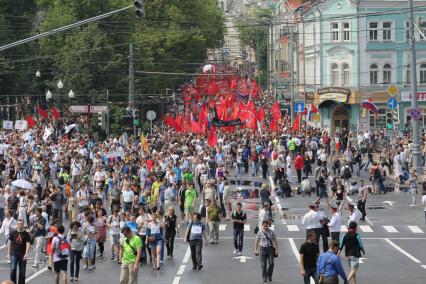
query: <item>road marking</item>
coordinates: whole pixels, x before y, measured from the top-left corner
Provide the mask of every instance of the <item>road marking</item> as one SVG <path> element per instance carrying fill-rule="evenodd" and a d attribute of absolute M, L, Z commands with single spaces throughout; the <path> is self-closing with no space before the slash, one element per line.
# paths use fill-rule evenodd
<path fill-rule="evenodd" d="M 346 226 L 347 225 L 341 225 L 341 232 L 347 232 L 348 230 Z"/>
<path fill-rule="evenodd" d="M 172 284 L 179 284 L 181 277 L 177 276 L 175 277 L 174 278 Z"/>
<path fill-rule="evenodd" d="M 406 226 L 414 233 L 424 233 L 422 229 L 421 229 L 417 226 Z"/>
<path fill-rule="evenodd" d="M 190 252 L 190 247 L 188 246 L 187 250 L 184 256 L 182 263 L 186 263 L 184 264 L 188 263 L 190 257 L 191 251 Z"/>
<path fill-rule="evenodd" d="M 219 224 L 219 231 L 225 231 L 226 229 L 226 225 L 228 224 Z"/>
<path fill-rule="evenodd" d="M 360 228 L 362 232 L 373 232 L 372 228 L 370 226 L 366 225 L 360 225 Z"/>
<path fill-rule="evenodd" d="M 242 256 L 234 257 L 232 258 L 235 259 L 239 259 L 240 261 L 240 263 L 245 263 L 247 259 L 252 259 L 252 257 L 243 256 L 242 254 Z"/>
<path fill-rule="evenodd" d="M 426 269 L 426 265 L 422 265 L 422 268 Z"/>
<path fill-rule="evenodd" d="M 416 263 L 420 263 L 422 262 L 404 250 L 389 239 L 387 238 L 385 238 L 386 243 L 387 242 L 393 247 L 400 252 L 406 256 L 414 262 Z"/>
<path fill-rule="evenodd" d="M 300 263 L 300 255 L 294 240 L 294 238 L 290 238 L 288 239 L 292 250 L 298 262 Z M 310 282 L 310 284 L 315 284 L 315 282 L 311 277 Z"/>
<path fill-rule="evenodd" d="M 396 240 L 426 240 L 426 237 L 391 237 L 387 239 Z M 366 240 L 383 240 L 383 237 L 364 237 L 361 239 Z M 306 240 L 306 237 L 294 237 L 290 239 L 299 240 Z M 257 238 L 255 237 L 244 236 L 244 239 L 253 240 L 254 240 Z M 282 240 L 287 240 L 291 238 L 287 237 L 277 237 L 277 239 Z M 219 237 L 222 239 L 226 239 L 233 240 L 233 237 Z M 184 238 L 175 238 L 175 240 L 184 240 Z"/>
<path fill-rule="evenodd" d="M 283 217 L 281 220 L 283 225 L 284 223 L 284 225 L 288 223 L 286 221 Z"/>
<path fill-rule="evenodd" d="M 299 229 L 297 225 L 287 225 L 288 230 L 291 232 L 295 232 L 299 231 Z"/>
<path fill-rule="evenodd" d="M 398 230 L 393 226 L 383 226 L 383 227 L 387 232 L 392 233 L 398 233 Z"/>
<path fill-rule="evenodd" d="M 186 267 L 186 265 L 180 265 L 179 269 L 177 273 L 177 275 L 182 275 Z"/>
<path fill-rule="evenodd" d="M 244 227 L 244 231 L 250 231 L 250 225 L 249 224 L 245 224 Z"/>
<path fill-rule="evenodd" d="M 7 245 L 2 245 L 0 248 L 0 250 L 5 248 L 6 246 Z"/>
<path fill-rule="evenodd" d="M 26 284 L 27 283 L 34 279 L 43 273 L 47 271 L 47 267 L 44 268 L 38 271 L 29 277 L 25 279 Z"/>
<path fill-rule="evenodd" d="M 367 259 L 365 258 L 360 257 L 359 259 L 359 263 L 361 263 L 361 264 L 365 262 L 363 261 Z"/>
<path fill-rule="evenodd" d="M 286 224 L 286 220 L 285 220 L 282 208 L 282 204 L 281 206 L 280 200 L 278 196 L 275 196 L 276 205 L 278 210 L 275 211 L 278 211 L 282 224 Z M 275 192 L 275 187 L 274 182 L 272 176 L 269 176 L 270 185 L 271 185 L 272 192 Z"/>

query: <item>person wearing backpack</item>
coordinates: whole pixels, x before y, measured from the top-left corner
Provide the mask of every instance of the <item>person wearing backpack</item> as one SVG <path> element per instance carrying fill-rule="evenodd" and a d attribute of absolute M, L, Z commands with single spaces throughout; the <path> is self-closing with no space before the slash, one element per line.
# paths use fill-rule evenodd
<path fill-rule="evenodd" d="M 112 212 L 116 209 L 120 209 L 121 192 L 119 188 L 116 186 L 114 186 L 110 191 L 110 198 L 111 202 L 110 204 L 111 212 Z"/>
<path fill-rule="evenodd" d="M 60 280 L 60 275 L 62 274 L 63 283 L 67 284 L 67 276 L 68 260 L 70 253 L 71 249 L 71 245 L 64 233 L 66 228 L 62 225 L 59 225 L 57 229 L 58 235 L 53 238 L 52 245 L 52 250 L 54 251 L 53 260 L 53 266 L 55 274 L 55 284 L 59 284 Z"/>

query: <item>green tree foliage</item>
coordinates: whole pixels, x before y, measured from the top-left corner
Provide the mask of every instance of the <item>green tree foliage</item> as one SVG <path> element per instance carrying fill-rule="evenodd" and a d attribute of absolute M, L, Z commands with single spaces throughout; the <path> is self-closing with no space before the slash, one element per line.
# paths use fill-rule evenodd
<path fill-rule="evenodd" d="M 273 9 L 257 9 L 249 12 L 248 16 L 237 21 L 237 28 L 239 32 L 241 41 L 246 45 L 250 46 L 255 52 L 256 60 L 256 65 L 258 66 L 258 70 L 260 79 L 260 82 L 264 87 L 267 83 L 268 76 L 267 71 L 267 57 L 269 26 L 272 20 L 273 15 L 272 13 Z"/>
<path fill-rule="evenodd" d="M 129 43 L 134 44 L 135 71 L 181 72 L 192 73 L 198 70 L 205 60 L 209 49 L 220 47 L 223 41 L 224 21 L 222 13 L 214 0 L 144 0 L 145 19 L 138 19 L 133 8 L 91 24 L 86 25 L 23 45 L 0 53 L 0 103 L 5 96 L 15 94 L 26 96 L 40 95 L 40 101 L 44 101 L 44 95 L 47 89 L 51 90 L 57 104 L 70 103 L 67 94 L 71 88 L 76 95 L 73 104 L 84 104 L 90 102 L 100 104 L 106 102 L 105 89 L 109 90 L 110 95 L 109 99 L 116 107 L 127 107 L 129 61 L 128 57 Z M 43 32 L 134 4 L 132 0 L 0 0 L 0 43 L 7 43 L 22 39 L 39 32 Z M 136 73 L 136 101 L 143 101 L 142 93 L 154 94 L 165 93 L 166 88 L 177 88 L 191 77 Z M 59 79 L 65 84 L 59 97 L 57 86 Z M 112 115 L 112 125 L 119 124 L 119 115 Z M 36 78 L 35 73 L 38 69 L 42 73 L 41 78 Z M 115 110 L 117 114 L 122 112 Z"/>

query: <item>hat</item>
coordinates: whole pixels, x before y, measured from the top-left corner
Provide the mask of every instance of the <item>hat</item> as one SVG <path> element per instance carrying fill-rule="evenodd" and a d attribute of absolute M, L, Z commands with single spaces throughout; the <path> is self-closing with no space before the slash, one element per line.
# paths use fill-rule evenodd
<path fill-rule="evenodd" d="M 131 228 L 128 226 L 126 225 L 125 224 L 121 230 L 121 231 L 123 234 L 125 230 L 126 231 L 131 232 Z"/>

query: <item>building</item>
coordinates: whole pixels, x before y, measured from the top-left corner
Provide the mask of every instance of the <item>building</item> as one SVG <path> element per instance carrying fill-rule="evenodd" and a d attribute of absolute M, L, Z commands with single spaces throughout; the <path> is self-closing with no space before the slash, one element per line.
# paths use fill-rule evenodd
<path fill-rule="evenodd" d="M 287 15 L 293 24 L 297 23 L 294 32 L 297 36 L 293 43 L 295 50 L 293 56 L 293 69 L 296 74 L 295 83 L 298 95 L 319 106 L 321 117 L 319 125 L 333 134 L 347 129 L 356 130 L 376 129 L 385 127 L 387 110 L 386 103 L 390 97 L 386 89 L 395 84 L 399 91 L 395 96 L 399 103 L 398 128 L 403 129 L 406 123 L 410 123 L 409 107 L 409 56 L 410 52 L 407 33 L 409 10 L 407 1 L 362 1 L 323 0 L 306 2 L 294 1 L 284 1 L 285 12 L 279 12 Z M 426 37 L 426 16 L 425 1 L 415 1 L 415 17 L 425 19 L 424 23 L 420 20 L 418 24 L 421 31 L 424 27 L 425 35 L 416 31 L 418 67 L 419 103 L 423 113 L 421 126 L 425 126 L 426 112 Z M 378 115 L 371 114 L 360 106 L 361 102 L 369 98 L 378 105 L 380 110 Z"/>

